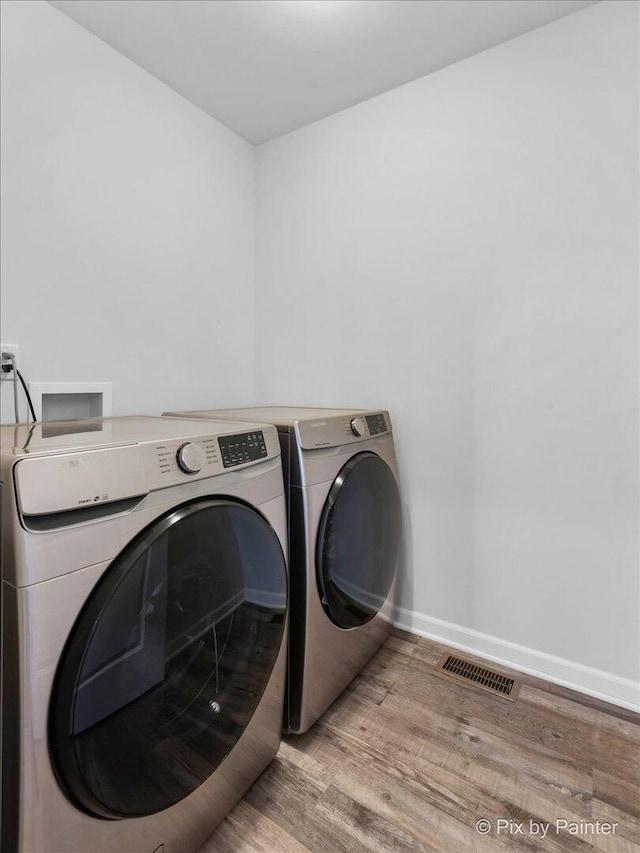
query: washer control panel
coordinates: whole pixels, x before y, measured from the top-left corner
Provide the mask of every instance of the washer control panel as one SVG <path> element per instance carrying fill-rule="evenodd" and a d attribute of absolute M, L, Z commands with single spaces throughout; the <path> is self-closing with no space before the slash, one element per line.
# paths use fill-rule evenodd
<path fill-rule="evenodd" d="M 199 428 L 207 426 L 202 422 L 178 421 L 171 425 L 168 419 L 152 418 L 143 424 L 145 432 L 175 433 L 179 437 L 145 440 L 146 434 L 131 442 L 80 450 L 73 449 L 20 456 L 12 468 L 19 511 L 24 516 L 42 516 L 92 507 L 94 517 L 99 505 L 135 498 L 142 499 L 152 491 L 189 484 L 221 475 L 223 487 L 243 476 L 242 469 L 254 466 L 262 468 L 259 463 L 281 457 L 280 445 L 276 426 L 251 422 L 215 424 L 216 430 L 202 434 Z M 214 480 L 210 489 L 219 489 Z"/>
<path fill-rule="evenodd" d="M 230 427 L 232 431 L 191 437 L 187 435 L 180 440 L 168 441 L 147 446 L 144 450 L 153 489 L 218 475 L 239 467 L 247 467 L 280 455 L 280 446 L 275 426 L 243 422 L 239 423 L 218 423 L 217 426 Z"/>
<path fill-rule="evenodd" d="M 209 463 L 214 465 L 217 461 L 217 450 L 214 437 L 207 437 L 191 442 L 166 442 L 155 446 L 158 469 L 164 480 L 174 482 L 176 473 L 194 474 L 198 473 Z"/>
<path fill-rule="evenodd" d="M 265 442 L 263 430 L 256 431 L 234 435 L 220 436 L 218 440 L 224 469 L 249 462 L 260 460 L 267 456 L 267 448 Z"/>
<path fill-rule="evenodd" d="M 187 442 L 178 449 L 176 456 L 178 466 L 184 473 L 193 474 L 198 473 L 203 467 L 207 460 L 205 451 L 203 447 L 193 442 Z"/>

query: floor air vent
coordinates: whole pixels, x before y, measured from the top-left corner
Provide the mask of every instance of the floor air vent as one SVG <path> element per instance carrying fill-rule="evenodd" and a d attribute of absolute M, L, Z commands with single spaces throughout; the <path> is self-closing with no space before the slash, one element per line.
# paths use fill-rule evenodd
<path fill-rule="evenodd" d="M 458 657 L 448 654 L 444 654 L 436 666 L 436 670 L 464 682 L 474 684 L 479 687 L 501 696 L 511 701 L 516 701 L 520 688 L 520 681 L 506 676 Z"/>

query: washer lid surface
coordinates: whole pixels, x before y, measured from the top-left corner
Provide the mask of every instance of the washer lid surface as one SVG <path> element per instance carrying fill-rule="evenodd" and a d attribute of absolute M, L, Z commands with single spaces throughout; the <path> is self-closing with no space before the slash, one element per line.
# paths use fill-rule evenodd
<path fill-rule="evenodd" d="M 196 420 L 155 416 L 116 416 L 118 417 L 82 419 L 66 421 L 47 421 L 27 424 L 5 425 L 0 426 L 0 442 L 3 453 L 36 455 L 105 447 L 193 438 L 204 435 L 220 435 L 234 431 L 224 422 L 211 422 L 205 426 Z M 236 423 L 236 432 L 254 429 L 258 424 L 244 421 Z"/>
<path fill-rule="evenodd" d="M 377 454 L 365 451 L 352 456 L 340 471 L 331 488 L 321 516 L 318 532 L 316 560 L 318 586 L 322 604 L 328 616 L 338 627 L 347 629 L 364 625 L 376 615 L 386 600 L 396 575 L 399 551 L 401 520 L 400 498 L 395 478 L 390 468 Z"/>
<path fill-rule="evenodd" d="M 187 503 L 161 516 L 126 547 L 105 572 L 78 617 L 61 657 L 50 700 L 49 737 L 52 763 L 61 786 L 70 800 L 87 812 L 109 819 L 156 814 L 186 797 L 213 773 L 241 737 L 263 696 L 283 640 L 287 599 L 286 565 L 278 537 L 261 515 L 243 504 L 226 499 L 206 498 Z"/>

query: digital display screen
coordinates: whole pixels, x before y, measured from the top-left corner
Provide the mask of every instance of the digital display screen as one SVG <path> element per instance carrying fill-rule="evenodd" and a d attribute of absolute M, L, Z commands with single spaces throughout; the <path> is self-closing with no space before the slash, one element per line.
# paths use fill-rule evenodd
<path fill-rule="evenodd" d="M 263 431 L 258 431 L 228 436 L 222 436 L 218 439 L 224 469 L 249 462 L 259 460 L 268 456 Z"/>
<path fill-rule="evenodd" d="M 372 415 L 367 415 L 366 420 L 369 430 L 370 435 L 373 436 L 387 431 L 387 427 L 384 415 L 383 413 Z"/>

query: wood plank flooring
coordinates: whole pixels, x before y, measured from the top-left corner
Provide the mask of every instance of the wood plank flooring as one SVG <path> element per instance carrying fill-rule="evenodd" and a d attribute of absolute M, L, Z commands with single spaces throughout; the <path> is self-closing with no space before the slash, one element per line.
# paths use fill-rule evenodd
<path fill-rule="evenodd" d="M 346 691 L 306 735 L 286 737 L 277 757 L 204 846 L 200 853 L 350 853 L 357 851 L 436 851 L 442 853 L 525 851 L 638 853 L 640 849 L 640 716 L 534 678 L 501 670 L 524 681 L 515 704 L 434 672 L 434 666 L 446 647 L 397 631 Z M 616 823 L 615 833 L 595 832 L 596 821 Z M 478 820 L 486 820 L 491 829 L 484 835 L 475 828 Z M 560 819 L 576 826 L 555 825 Z"/>

